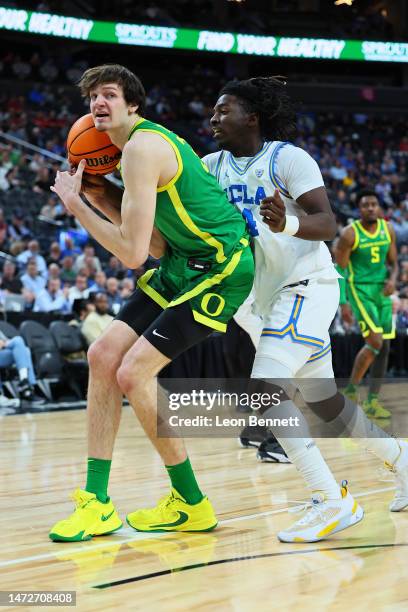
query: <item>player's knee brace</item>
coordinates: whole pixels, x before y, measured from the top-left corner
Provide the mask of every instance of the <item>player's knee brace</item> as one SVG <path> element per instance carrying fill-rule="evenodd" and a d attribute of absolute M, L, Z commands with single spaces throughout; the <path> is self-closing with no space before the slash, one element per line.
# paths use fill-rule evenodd
<path fill-rule="evenodd" d="M 343 395 L 338 392 L 324 400 L 313 402 L 306 400 L 308 406 L 316 416 L 326 423 L 330 422 L 337 418 L 342 412 L 345 404 L 345 399 Z"/>

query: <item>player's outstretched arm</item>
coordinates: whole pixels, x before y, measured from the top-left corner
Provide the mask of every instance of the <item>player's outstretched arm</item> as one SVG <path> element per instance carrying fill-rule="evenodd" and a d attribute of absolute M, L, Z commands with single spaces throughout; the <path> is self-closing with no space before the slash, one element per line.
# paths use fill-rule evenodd
<path fill-rule="evenodd" d="M 396 243 L 396 238 L 395 231 L 392 225 L 388 222 L 388 230 L 390 234 L 391 240 L 390 246 L 387 255 L 387 262 L 390 268 L 390 273 L 389 277 L 384 286 L 384 290 L 383 291 L 384 295 L 390 295 L 394 292 L 396 288 L 399 271 L 398 264 L 398 257 Z"/>

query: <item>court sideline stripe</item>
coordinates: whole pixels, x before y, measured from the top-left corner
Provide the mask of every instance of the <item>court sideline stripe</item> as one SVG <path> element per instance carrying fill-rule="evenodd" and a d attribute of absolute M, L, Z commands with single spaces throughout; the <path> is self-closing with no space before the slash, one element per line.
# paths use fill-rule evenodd
<path fill-rule="evenodd" d="M 219 525 L 228 524 L 234 522 L 278 514 L 288 512 L 289 508 L 283 508 L 281 509 L 265 511 L 260 513 L 239 516 L 228 519 L 219 520 Z M 7 567 L 33 561 L 40 561 L 48 559 L 55 559 L 54 553 L 44 553 L 42 554 L 0 562 L 0 568 Z M 150 532 L 145 534 L 142 531 L 130 538 L 124 539 L 119 544 L 125 544 L 139 540 L 154 537 L 162 537 L 167 534 L 172 532 L 163 532 L 155 534 Z M 353 497 L 363 497 L 382 492 L 394 490 L 395 486 L 369 490 L 364 492 L 353 494 Z M 71 548 L 67 549 L 67 545 L 64 543 L 64 551 L 68 554 L 84 551 L 83 547 L 79 548 Z M 107 542 L 90 547 L 90 552 L 102 548 L 106 548 Z M 114 537 L 120 541 L 120 530 Z M 108 544 L 112 544 L 115 542 L 109 541 Z M 51 545 L 55 546 L 56 542 Z"/>
<path fill-rule="evenodd" d="M 186 571 L 202 567 L 212 566 L 227 563 L 232 563 L 242 561 L 285 556 L 311 554 L 317 552 L 348 550 L 404 547 L 408 547 L 408 543 L 392 543 L 388 544 L 372 544 L 349 546 L 341 546 L 328 548 L 300 549 L 271 553 L 266 553 L 255 555 L 249 555 L 240 557 L 236 557 L 200 563 L 154 572 L 147 574 L 130 578 L 123 579 L 99 585 L 95 585 L 91 588 L 98 589 L 104 589 L 158 577 L 171 574 L 177 572 Z"/>

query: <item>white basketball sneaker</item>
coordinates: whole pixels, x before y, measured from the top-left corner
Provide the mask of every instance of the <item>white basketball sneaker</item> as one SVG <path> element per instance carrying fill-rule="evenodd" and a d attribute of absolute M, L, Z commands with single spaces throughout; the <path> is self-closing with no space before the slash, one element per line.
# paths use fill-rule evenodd
<path fill-rule="evenodd" d="M 345 529 L 361 521 L 364 515 L 364 511 L 357 502 L 353 498 L 349 492 L 347 486 L 347 481 L 342 481 L 341 486 L 341 498 L 332 500 L 326 499 L 323 493 L 319 492 L 313 494 L 311 501 L 300 507 L 300 510 L 307 510 L 303 517 L 287 529 L 278 533 L 279 540 L 283 542 L 316 542 L 324 539 L 328 536 Z"/>
<path fill-rule="evenodd" d="M 395 474 L 396 488 L 396 494 L 389 506 L 390 511 L 395 512 L 401 511 L 408 506 L 408 442 L 397 440 L 401 450 L 399 455 L 394 464 L 385 463 L 386 467 Z"/>

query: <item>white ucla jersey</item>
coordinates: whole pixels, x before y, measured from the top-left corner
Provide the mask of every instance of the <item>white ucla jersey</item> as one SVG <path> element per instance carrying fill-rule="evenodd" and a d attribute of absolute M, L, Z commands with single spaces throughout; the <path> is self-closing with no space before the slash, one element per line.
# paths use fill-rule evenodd
<path fill-rule="evenodd" d="M 276 292 L 287 285 L 311 278 L 337 278 L 338 275 L 333 265 L 330 253 L 324 242 L 303 240 L 283 233 L 273 233 L 263 221 L 263 217 L 259 214 L 260 204 L 263 198 L 272 195 L 277 187 L 285 204 L 287 214 L 299 217 L 308 215 L 296 201 L 302 194 L 325 185 L 318 165 L 306 151 L 287 142 L 275 141 L 267 141 L 256 156 L 235 158 L 230 152 L 221 151 L 207 155 L 203 159 L 209 170 L 216 178 L 225 191 L 230 202 L 237 206 L 246 219 L 249 230 L 254 239 L 255 249 L 256 272 L 254 285 L 256 300 L 256 311 L 263 315 L 269 311 Z"/>

